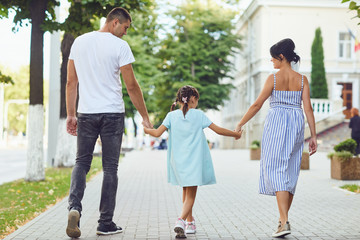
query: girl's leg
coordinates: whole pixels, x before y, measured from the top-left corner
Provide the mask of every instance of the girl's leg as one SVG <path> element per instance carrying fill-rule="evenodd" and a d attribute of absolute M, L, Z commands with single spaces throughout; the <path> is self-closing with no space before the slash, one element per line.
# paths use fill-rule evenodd
<path fill-rule="evenodd" d="M 193 209 L 191 209 L 186 219 L 183 220 L 186 220 L 187 222 L 191 222 L 193 221 L 192 210 Z M 187 188 L 185 187 L 183 187 L 183 205 L 184 203 L 186 198 L 186 194 Z"/>
<path fill-rule="evenodd" d="M 185 187 L 183 187 L 183 197 L 182 201 L 183 199 L 183 204 L 184 204 L 186 197 L 186 192 L 187 188 Z"/>
<path fill-rule="evenodd" d="M 183 197 L 183 207 L 180 217 L 181 218 L 184 220 L 188 219 L 190 217 L 192 222 L 192 208 L 194 204 L 197 190 L 197 186 L 193 186 L 189 187 L 184 187 L 183 190 L 183 196 L 185 195 L 185 197 Z"/>
<path fill-rule="evenodd" d="M 193 220 L 192 211 L 192 207 L 186 219 L 187 222 L 192 222 Z"/>
<path fill-rule="evenodd" d="M 293 195 L 286 191 L 277 191 L 276 194 L 277 202 L 280 215 L 280 220 L 282 225 L 284 225 L 288 220 L 288 212 L 290 208 L 291 202 L 292 204 Z"/>

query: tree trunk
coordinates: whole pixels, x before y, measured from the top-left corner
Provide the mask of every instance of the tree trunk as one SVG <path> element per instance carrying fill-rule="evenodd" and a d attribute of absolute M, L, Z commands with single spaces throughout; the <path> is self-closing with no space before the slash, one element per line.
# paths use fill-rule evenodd
<path fill-rule="evenodd" d="M 30 72 L 30 94 L 29 117 L 27 132 L 28 143 L 27 152 L 27 163 L 25 181 L 37 181 L 45 179 L 44 161 L 43 154 L 43 138 L 44 124 L 43 101 L 43 38 L 44 32 L 41 28 L 41 24 L 43 24 L 45 19 L 45 12 L 47 8 L 47 4 L 48 0 L 34 0 L 30 2 L 31 24 L 32 24 L 31 37 Z"/>
<path fill-rule="evenodd" d="M 67 78 L 67 65 L 71 47 L 74 41 L 74 38 L 71 34 L 65 33 L 61 44 L 62 60 L 61 69 L 61 73 L 60 80 L 61 78 L 60 111 L 60 116 L 58 132 L 58 138 L 55 157 L 54 160 L 54 167 L 73 166 L 75 162 L 76 152 L 76 137 L 72 136 L 66 132 L 66 119 L 67 115 L 66 110 L 66 96 L 65 94 Z"/>
<path fill-rule="evenodd" d="M 134 118 L 136 117 L 132 117 L 132 121 L 134 125 L 134 136 L 136 139 L 137 135 L 137 125 Z"/>
<path fill-rule="evenodd" d="M 67 65 L 71 47 L 74 41 L 74 37 L 71 34 L 65 33 L 61 44 L 62 61 L 61 68 L 61 77 L 60 75 L 61 83 L 61 98 L 60 105 L 61 103 L 60 110 L 60 119 L 66 119 L 67 115 L 66 110 L 66 97 L 65 92 L 66 88 L 67 76 Z"/>
<path fill-rule="evenodd" d="M 194 79 L 195 77 L 195 65 L 193 62 L 191 65 L 191 74 Z"/>

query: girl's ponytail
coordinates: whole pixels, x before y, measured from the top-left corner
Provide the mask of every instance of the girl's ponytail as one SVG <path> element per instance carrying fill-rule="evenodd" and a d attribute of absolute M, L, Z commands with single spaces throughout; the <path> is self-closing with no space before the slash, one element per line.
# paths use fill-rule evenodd
<path fill-rule="evenodd" d="M 177 100 L 175 100 L 171 106 L 170 111 L 176 110 L 175 109 L 177 103 Z"/>
<path fill-rule="evenodd" d="M 184 118 L 188 110 L 188 97 L 182 97 L 182 101 L 184 104 L 182 111 L 183 109 Z"/>
<path fill-rule="evenodd" d="M 182 87 L 178 90 L 176 100 L 172 105 L 170 110 L 173 111 L 175 108 L 177 102 L 178 102 L 182 105 L 183 103 L 182 109 L 184 117 L 189 109 L 189 107 L 188 102 L 189 102 L 191 97 L 196 97 L 194 98 L 199 99 L 199 94 L 197 89 L 189 85 L 187 85 Z"/>

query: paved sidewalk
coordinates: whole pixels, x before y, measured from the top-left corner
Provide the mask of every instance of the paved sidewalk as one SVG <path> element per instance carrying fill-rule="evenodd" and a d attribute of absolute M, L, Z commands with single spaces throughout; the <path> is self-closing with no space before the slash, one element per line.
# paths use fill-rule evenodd
<path fill-rule="evenodd" d="M 97 236 L 96 232 L 102 173 L 94 178 L 87 186 L 83 202 L 83 214 L 81 221 L 82 239 L 174 239 L 173 225 L 181 209 L 181 188 L 173 186 L 167 183 L 166 170 L 166 151 L 152 151 L 135 151 L 128 153 L 119 166 L 119 185 L 114 220 L 118 224 L 123 227 L 124 233 L 108 236 Z M 275 197 L 258 195 L 259 161 L 249 161 L 249 150 L 211 150 L 218 184 L 199 188 L 194 210 L 197 226 L 197 233 L 193 235 L 188 235 L 188 239 L 271 239 L 271 234 L 276 228 L 278 216 Z M 326 157 L 326 153 L 318 153 L 310 159 L 310 170 L 301 170 L 297 189 L 289 219 L 292 225 L 292 233 L 284 239 L 360 239 L 360 194 L 353 194 L 336 188 L 345 182 L 330 179 L 330 162 Z M 4 239 L 69 239 L 66 235 L 65 230 L 67 222 L 67 198 Z M 360 181 L 352 181 L 359 184 Z"/>

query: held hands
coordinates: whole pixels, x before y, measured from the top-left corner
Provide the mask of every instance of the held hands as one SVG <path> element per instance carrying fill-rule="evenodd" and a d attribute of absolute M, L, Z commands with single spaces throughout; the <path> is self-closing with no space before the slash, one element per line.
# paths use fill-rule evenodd
<path fill-rule="evenodd" d="M 144 119 L 142 123 L 142 124 L 144 128 L 144 132 L 147 134 L 149 134 L 149 130 L 154 128 L 153 127 L 153 126 L 148 119 Z"/>
<path fill-rule="evenodd" d="M 149 130 L 151 129 L 144 126 L 143 128 L 145 133 L 148 134 L 149 134 Z"/>
<path fill-rule="evenodd" d="M 242 126 L 242 124 L 241 126 L 239 122 L 236 127 L 235 131 L 238 132 L 243 131 L 241 130 Z"/>
<path fill-rule="evenodd" d="M 235 137 L 235 141 L 236 140 L 240 139 L 243 132 L 242 128 L 241 130 L 242 126 L 242 125 L 239 124 L 241 123 L 237 124 L 236 129 L 234 130 L 238 135 L 239 136 Z"/>
<path fill-rule="evenodd" d="M 243 130 L 237 131 L 236 130 L 234 131 L 235 135 L 235 140 L 236 140 L 240 139 L 243 132 Z"/>
<path fill-rule="evenodd" d="M 310 156 L 316 152 L 317 150 L 317 141 L 316 137 L 311 137 L 309 143 L 309 154 Z"/>
<path fill-rule="evenodd" d="M 68 116 L 66 120 L 66 129 L 69 134 L 75 136 L 77 136 L 77 120 L 75 116 Z"/>
<path fill-rule="evenodd" d="M 151 128 L 149 129 L 153 128 L 153 126 L 149 120 L 150 119 L 143 119 L 142 124 L 144 126 L 144 130 L 146 128 Z"/>

